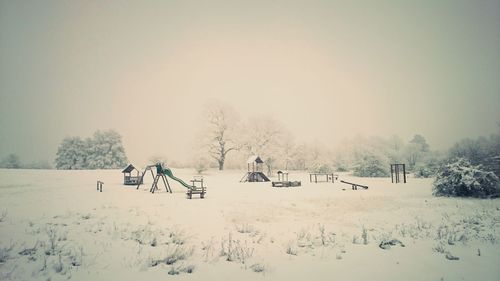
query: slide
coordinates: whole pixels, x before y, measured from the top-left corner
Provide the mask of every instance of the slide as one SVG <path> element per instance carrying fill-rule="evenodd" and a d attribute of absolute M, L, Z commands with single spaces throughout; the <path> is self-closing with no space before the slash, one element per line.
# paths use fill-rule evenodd
<path fill-rule="evenodd" d="M 192 186 L 188 184 L 182 180 L 174 176 L 172 172 L 169 168 L 166 168 L 162 170 L 163 173 L 168 176 L 172 179 L 178 182 L 185 187 L 189 189 L 192 189 Z"/>

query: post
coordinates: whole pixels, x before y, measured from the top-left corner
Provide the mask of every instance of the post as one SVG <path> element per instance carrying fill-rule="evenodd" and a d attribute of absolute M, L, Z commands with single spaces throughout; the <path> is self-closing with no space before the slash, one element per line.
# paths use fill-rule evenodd
<path fill-rule="evenodd" d="M 97 183 L 97 190 L 101 192 L 102 192 L 102 190 L 103 182 L 98 180 Z"/>
<path fill-rule="evenodd" d="M 397 183 L 400 183 L 400 165 L 397 165 Z"/>
<path fill-rule="evenodd" d="M 406 175 L 405 164 L 401 164 L 403 165 L 403 171 L 404 179 L 404 183 L 406 183 Z"/>
<path fill-rule="evenodd" d="M 393 174 L 394 176 L 393 169 L 393 164 L 390 164 L 391 179 L 391 183 L 394 183 L 394 177 Z"/>
<path fill-rule="evenodd" d="M 162 174 L 163 181 L 165 185 L 165 187 L 167 191 L 168 192 L 172 193 L 171 187 L 170 186 L 168 180 L 164 174 Z"/>
<path fill-rule="evenodd" d="M 395 168 L 395 182 L 398 183 L 399 182 L 398 175 L 398 166 L 396 163 Z"/>

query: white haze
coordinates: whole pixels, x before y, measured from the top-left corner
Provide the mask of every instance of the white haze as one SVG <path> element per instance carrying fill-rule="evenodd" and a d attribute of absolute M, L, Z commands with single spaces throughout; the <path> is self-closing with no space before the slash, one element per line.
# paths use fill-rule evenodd
<path fill-rule="evenodd" d="M 238 3 L 233 1 L 198 2 L 186 1 L 107 2 L 75 1 L 0 1 L 0 157 L 12 152 L 20 155 L 23 161 L 53 160 L 59 143 L 66 136 L 89 137 L 97 129 L 115 129 L 123 135 L 125 148 L 131 162 L 142 162 L 156 153 L 180 161 L 188 160 L 200 129 L 200 115 L 207 101 L 218 100 L 235 108 L 244 120 L 253 116 L 269 116 L 279 121 L 301 141 L 319 141 L 332 148 L 343 139 L 357 135 L 400 136 L 407 141 L 416 133 L 423 135 L 433 148 L 445 149 L 460 138 L 491 134 L 498 130 L 500 96 L 500 5 L 498 1 L 447 1 L 414 3 L 329 1 L 255 1 Z"/>

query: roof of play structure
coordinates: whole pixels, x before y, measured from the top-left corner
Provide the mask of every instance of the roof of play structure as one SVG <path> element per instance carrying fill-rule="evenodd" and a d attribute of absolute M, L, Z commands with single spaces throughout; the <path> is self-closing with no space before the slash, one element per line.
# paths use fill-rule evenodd
<path fill-rule="evenodd" d="M 124 173 L 129 173 L 136 169 L 132 164 L 130 164 L 121 172 Z"/>
<path fill-rule="evenodd" d="M 262 159 L 258 156 L 255 155 L 250 157 L 249 158 L 247 161 L 248 164 L 254 163 L 254 162 L 259 164 L 264 163 Z"/>

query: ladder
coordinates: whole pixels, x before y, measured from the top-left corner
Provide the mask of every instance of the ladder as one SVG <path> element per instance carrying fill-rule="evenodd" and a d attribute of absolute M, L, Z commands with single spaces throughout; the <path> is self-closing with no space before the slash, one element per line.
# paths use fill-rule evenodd
<path fill-rule="evenodd" d="M 170 186 L 166 177 L 163 173 L 158 173 L 154 178 L 154 180 L 152 185 L 150 189 L 150 192 L 153 193 L 157 190 L 159 190 L 158 185 L 159 179 L 162 178 L 166 191 L 172 193 L 171 187 Z"/>

